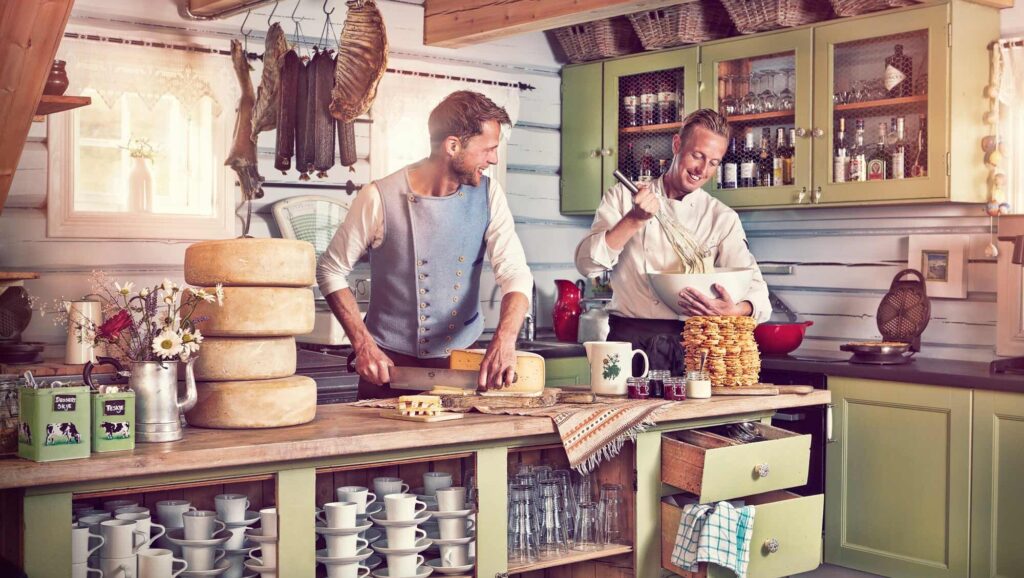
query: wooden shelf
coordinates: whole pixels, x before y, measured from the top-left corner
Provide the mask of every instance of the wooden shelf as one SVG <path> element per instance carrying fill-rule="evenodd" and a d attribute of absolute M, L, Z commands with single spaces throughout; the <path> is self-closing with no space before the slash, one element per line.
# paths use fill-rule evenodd
<path fill-rule="evenodd" d="M 899 98 L 868 101 L 834 105 L 834 111 L 837 112 L 896 107 L 901 106 L 912 106 L 927 103 L 928 98 L 926 94 Z"/>
<path fill-rule="evenodd" d="M 43 116 L 85 106 L 91 104 L 91 98 L 80 96 L 65 96 L 43 95 L 35 112 L 35 116 Z"/>
<path fill-rule="evenodd" d="M 630 553 L 634 550 L 632 546 L 615 544 L 606 546 L 601 549 L 587 552 L 573 551 L 568 555 L 554 558 L 544 559 L 534 563 L 520 566 L 510 566 L 508 570 L 508 574 L 518 574 L 559 566 L 567 565 L 585 561 Z"/>
<path fill-rule="evenodd" d="M 794 118 L 794 110 L 787 110 L 785 111 L 775 111 L 762 113 L 741 115 L 734 115 L 726 117 L 729 123 L 756 123 L 766 121 L 771 121 L 781 119 Z"/>
<path fill-rule="evenodd" d="M 678 131 L 682 127 L 682 122 L 677 122 L 673 123 L 670 123 L 620 128 L 620 134 L 653 134 L 670 133 Z"/>

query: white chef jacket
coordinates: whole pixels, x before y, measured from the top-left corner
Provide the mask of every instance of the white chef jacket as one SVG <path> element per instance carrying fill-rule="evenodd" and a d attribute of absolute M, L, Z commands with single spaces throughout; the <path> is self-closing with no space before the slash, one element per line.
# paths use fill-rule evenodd
<path fill-rule="evenodd" d="M 606 310 L 610 313 L 624 317 L 650 319 L 679 319 L 678 315 L 667 305 L 661 302 L 647 278 L 647 272 L 679 269 L 679 258 L 657 220 L 652 218 L 617 252 L 608 245 L 605 236 L 634 206 L 631 193 L 621 184 L 616 184 L 605 193 L 598 208 L 589 234 L 577 246 L 575 257 L 576 266 L 580 273 L 591 278 L 610 268 L 613 297 Z M 754 271 L 751 285 L 746 295 L 730 295 L 735 302 L 748 301 L 752 304 L 752 316 L 758 323 L 767 321 L 771 314 L 768 289 L 755 259 L 749 250 L 742 225 L 736 212 L 700 188 L 677 200 L 667 199 L 666 205 L 680 225 L 688 229 L 698 242 L 710 249 L 716 267 L 750 268 Z M 663 192 L 663 183 L 661 177 L 651 183 L 653 192 Z"/>
<path fill-rule="evenodd" d="M 384 227 L 384 210 L 380 194 L 375 184 L 371 182 L 360 190 L 351 205 L 345 219 L 336 232 L 331 242 L 319 260 L 317 268 L 317 281 L 322 294 L 326 296 L 341 289 L 349 287 L 348 277 L 355 265 L 369 249 L 378 247 L 383 243 Z M 502 296 L 513 291 L 523 293 L 529 300 L 532 294 L 533 278 L 528 266 L 522 244 L 514 229 L 514 221 L 503 189 L 495 179 L 491 178 L 488 191 L 489 221 L 485 234 L 486 251 Z"/>

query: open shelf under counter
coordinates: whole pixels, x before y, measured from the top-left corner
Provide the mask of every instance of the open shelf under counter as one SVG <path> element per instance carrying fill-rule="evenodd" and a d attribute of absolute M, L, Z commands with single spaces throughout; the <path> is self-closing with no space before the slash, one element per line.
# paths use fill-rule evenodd
<path fill-rule="evenodd" d="M 862 110 L 881 109 L 904 106 L 926 105 L 929 97 L 925 94 L 906 97 L 857 102 L 833 105 L 834 112 L 857 111 Z"/>
<path fill-rule="evenodd" d="M 624 554 L 633 553 L 633 547 L 629 545 L 611 544 L 596 550 L 588 551 L 570 551 L 568 555 L 543 559 L 533 563 L 517 566 L 509 565 L 508 571 L 509 575 L 525 573 L 543 569 L 566 565 Z"/>
<path fill-rule="evenodd" d="M 794 110 L 784 110 L 782 111 L 775 111 L 752 114 L 736 115 L 731 115 L 726 117 L 729 123 L 741 123 L 750 124 L 766 122 L 771 122 L 784 119 L 790 119 L 794 118 Z"/>

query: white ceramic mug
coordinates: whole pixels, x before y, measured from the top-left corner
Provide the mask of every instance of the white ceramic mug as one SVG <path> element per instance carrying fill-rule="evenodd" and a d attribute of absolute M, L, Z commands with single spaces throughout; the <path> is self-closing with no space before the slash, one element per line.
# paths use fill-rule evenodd
<path fill-rule="evenodd" d="M 101 557 L 100 562 L 100 569 L 104 578 L 137 578 L 137 557 L 133 555 L 128 557 L 118 558 L 111 558 Z"/>
<path fill-rule="evenodd" d="M 188 569 L 193 572 L 213 569 L 216 563 L 220 561 L 225 555 L 225 550 L 212 546 L 194 546 L 182 545 L 182 557 L 188 565 Z"/>
<path fill-rule="evenodd" d="M 115 519 L 136 521 L 137 529 L 149 538 L 142 548 L 144 550 L 149 548 L 153 542 L 161 537 L 166 533 L 166 529 L 163 525 L 153 522 L 148 513 L 124 513 L 116 515 Z M 153 537 L 152 530 L 155 526 L 158 530 L 157 534 Z"/>
<path fill-rule="evenodd" d="M 159 522 L 169 529 L 174 529 L 183 527 L 183 514 L 188 511 L 196 511 L 195 507 L 191 506 L 190 502 L 185 500 L 165 500 L 157 502 L 156 506 L 157 512 L 157 518 Z"/>
<path fill-rule="evenodd" d="M 244 561 L 248 559 L 248 552 L 236 552 L 226 554 L 226 559 L 228 562 L 228 567 L 219 578 L 242 578 L 245 571 Z"/>
<path fill-rule="evenodd" d="M 434 496 L 438 489 L 451 487 L 452 483 L 452 474 L 445 472 L 425 472 L 423 475 L 423 484 L 424 494 L 428 496 Z"/>
<path fill-rule="evenodd" d="M 328 578 L 362 578 L 368 575 L 370 571 L 368 567 L 364 566 L 357 562 L 346 564 L 330 564 L 326 565 Z"/>
<path fill-rule="evenodd" d="M 353 534 L 349 535 L 335 536 L 325 536 L 325 540 L 327 547 L 329 557 L 353 557 L 357 555 L 360 550 L 368 546 L 368 540 Z"/>
<path fill-rule="evenodd" d="M 226 550 L 238 550 L 244 547 L 245 541 L 245 532 L 249 530 L 249 527 L 245 526 L 228 527 L 227 530 L 232 536 L 224 543 L 223 548 Z"/>
<path fill-rule="evenodd" d="M 466 498 L 467 492 L 465 487 L 451 487 L 439 489 L 436 493 L 436 497 L 439 511 L 443 512 L 452 511 L 457 511 L 467 509 L 466 502 Z"/>
<path fill-rule="evenodd" d="M 96 353 L 90 335 L 103 323 L 102 306 L 101 301 L 82 300 L 84 301 L 67 301 L 63 303 L 68 319 L 68 329 L 65 353 L 65 363 L 70 365 L 83 364 L 90 361 L 96 363 Z"/>
<path fill-rule="evenodd" d="M 632 362 L 635 355 L 640 354 L 644 361 L 644 370 L 641 375 L 634 377 L 646 377 L 649 370 L 649 360 L 645 352 L 639 349 L 634 350 L 631 343 L 610 341 L 601 342 L 587 341 L 584 345 L 590 368 L 590 382 L 592 392 L 599 395 L 622 396 L 627 395 L 627 379 L 632 376 Z"/>
<path fill-rule="evenodd" d="M 317 519 L 323 522 L 328 528 L 343 529 L 350 529 L 356 527 L 356 520 L 358 505 L 353 502 L 342 502 L 325 503 L 322 511 L 316 514 Z"/>
<path fill-rule="evenodd" d="M 105 540 L 102 535 L 92 533 L 89 526 L 72 527 L 72 564 L 82 564 L 87 562 L 89 557 L 93 555 L 104 544 Z M 97 541 L 95 547 L 89 548 L 89 542 L 93 540 Z"/>
<path fill-rule="evenodd" d="M 475 527 L 475 522 L 464 517 L 455 518 L 439 519 L 438 522 L 440 539 L 444 540 L 466 538 Z"/>
<path fill-rule="evenodd" d="M 218 518 L 227 523 L 241 522 L 245 520 L 245 515 L 250 505 L 249 499 L 244 494 L 223 494 L 215 496 L 215 507 Z"/>
<path fill-rule="evenodd" d="M 196 510 L 183 513 L 184 534 L 185 540 L 206 540 L 211 538 L 216 534 L 226 528 L 226 523 L 216 519 L 216 512 L 205 510 Z"/>
<path fill-rule="evenodd" d="M 119 514 L 129 513 L 136 514 L 142 513 L 147 515 L 151 515 L 150 509 L 146 507 L 135 505 L 137 506 L 132 506 L 120 507 L 115 509 L 113 513 L 115 517 Z"/>
<path fill-rule="evenodd" d="M 277 545 L 276 543 L 264 543 L 249 552 L 248 558 L 259 561 L 265 568 L 276 568 L 278 556 Z M 256 555 L 258 551 L 260 555 Z"/>
<path fill-rule="evenodd" d="M 188 568 L 188 562 L 179 558 L 175 558 L 170 550 L 166 549 L 148 549 L 138 553 L 138 570 L 139 578 L 172 578 L 179 575 Z M 181 567 L 175 572 L 173 568 L 174 564 L 181 564 Z"/>
<path fill-rule="evenodd" d="M 262 508 L 259 513 L 260 515 L 262 536 L 267 537 L 276 537 L 278 534 L 278 515 L 276 507 Z"/>
<path fill-rule="evenodd" d="M 392 494 L 384 496 L 385 503 L 386 519 L 390 521 L 411 521 L 421 512 L 426 509 L 427 505 L 423 502 L 417 499 L 415 495 L 407 494 Z"/>
<path fill-rule="evenodd" d="M 366 507 L 377 499 L 377 495 L 365 487 L 359 486 L 343 486 L 336 488 L 336 499 L 340 502 L 353 502 L 357 504 L 357 514 L 366 514 Z"/>
<path fill-rule="evenodd" d="M 148 542 L 148 536 L 138 530 L 135 522 L 130 520 L 106 520 L 100 524 L 100 533 L 104 540 L 100 553 L 100 558 L 112 558 L 116 559 L 132 557 Z"/>
<path fill-rule="evenodd" d="M 400 527 L 394 526 L 390 526 L 386 528 L 388 549 L 396 549 L 413 548 L 419 540 L 427 536 L 426 530 L 417 526 L 404 526 Z"/>
<path fill-rule="evenodd" d="M 91 568 L 85 563 L 76 563 L 72 565 L 71 578 L 88 578 L 89 574 L 93 573 L 97 574 L 101 578 L 103 578 L 103 573 L 100 569 Z"/>
<path fill-rule="evenodd" d="M 402 478 L 392 477 L 378 477 L 373 479 L 373 486 L 375 495 L 380 496 L 397 493 L 408 493 L 410 489 L 409 485 L 403 482 Z"/>
<path fill-rule="evenodd" d="M 468 549 L 468 545 L 443 545 L 439 547 L 442 566 L 447 567 L 453 567 L 464 566 L 469 563 Z"/>
<path fill-rule="evenodd" d="M 138 507 L 138 502 L 134 500 L 111 500 L 103 503 L 103 507 L 105 511 L 113 513 L 119 508 Z"/>
<path fill-rule="evenodd" d="M 386 555 L 388 574 L 389 578 L 405 578 L 415 576 L 419 567 L 424 563 L 425 559 L 423 555 L 419 554 L 392 554 Z"/>

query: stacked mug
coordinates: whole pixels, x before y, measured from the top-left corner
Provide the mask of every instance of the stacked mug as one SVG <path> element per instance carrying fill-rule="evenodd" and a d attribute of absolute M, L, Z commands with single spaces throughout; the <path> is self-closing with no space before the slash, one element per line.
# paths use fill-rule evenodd
<path fill-rule="evenodd" d="M 322 510 L 316 513 L 317 523 L 315 529 L 318 535 L 323 536 L 327 547 L 316 551 L 316 561 L 326 566 L 328 578 L 360 578 L 370 574 L 370 567 L 361 563 L 372 557 L 368 539 L 362 535 L 371 525 L 358 515 L 361 505 L 365 514 L 365 499 L 361 502 L 351 501 L 338 501 L 325 504 Z M 351 489 L 341 493 L 347 497 L 354 492 L 366 498 L 371 495 L 365 488 L 347 487 Z"/>
<path fill-rule="evenodd" d="M 176 503 L 172 506 L 181 509 L 188 508 L 180 514 L 182 524 L 181 528 L 167 529 L 167 539 L 174 545 L 180 547 L 182 557 L 187 564 L 188 573 L 193 576 L 220 575 L 227 569 L 229 564 L 225 557 L 224 545 L 231 535 L 226 530 L 226 524 L 217 519 L 217 513 L 209 510 L 197 510 L 185 501 L 168 501 Z M 177 512 L 168 515 L 176 520 Z"/>
<path fill-rule="evenodd" d="M 432 542 L 428 539 L 426 530 L 420 527 L 431 515 L 426 511 L 427 504 L 415 495 L 407 493 L 392 493 L 384 496 L 384 511 L 382 517 L 370 516 L 374 522 L 385 529 L 386 539 L 373 545 L 374 550 L 385 556 L 387 563 L 387 570 L 374 572 L 375 578 L 423 578 L 431 573 L 431 569 L 425 565 L 425 558 L 421 553 L 431 546 Z"/>
<path fill-rule="evenodd" d="M 439 546 L 439 558 L 430 560 L 426 563 L 433 570 L 443 574 L 471 574 L 475 561 L 471 553 L 475 532 L 475 522 L 469 517 L 475 513 L 471 505 L 467 503 L 467 491 L 465 487 L 447 487 L 436 491 L 437 510 L 432 512 L 432 517 L 437 520 L 439 539 L 434 540 L 434 545 Z"/>
<path fill-rule="evenodd" d="M 260 528 L 250 528 L 245 531 L 245 536 L 258 546 L 248 552 L 248 559 L 244 561 L 244 565 L 248 570 L 256 572 L 263 578 L 277 578 L 278 574 L 277 562 L 278 556 L 278 513 L 276 508 L 270 507 L 259 510 Z"/>
<path fill-rule="evenodd" d="M 259 513 L 249 510 L 250 500 L 243 494 L 231 493 L 217 495 L 214 500 L 217 518 L 225 524 L 226 530 L 230 535 L 223 546 L 228 566 L 221 578 L 242 578 L 245 560 L 249 557 L 250 552 L 254 549 L 247 540 L 245 535 L 260 518 Z"/>
<path fill-rule="evenodd" d="M 101 547 L 105 541 L 101 535 L 90 532 L 91 528 L 78 522 L 72 522 L 72 567 L 71 578 L 86 578 L 90 573 L 94 573 L 102 577 L 102 573 L 98 568 L 89 566 L 88 561 Z"/>

